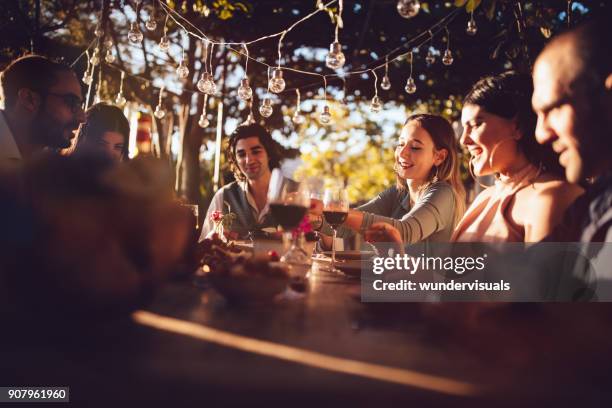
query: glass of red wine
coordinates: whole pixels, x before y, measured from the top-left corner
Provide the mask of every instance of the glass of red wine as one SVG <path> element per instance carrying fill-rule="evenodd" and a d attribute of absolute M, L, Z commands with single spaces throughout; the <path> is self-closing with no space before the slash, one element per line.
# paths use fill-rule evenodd
<path fill-rule="evenodd" d="M 349 203 L 347 191 L 340 185 L 325 189 L 323 201 L 323 215 L 327 223 L 332 227 L 333 231 L 331 269 L 333 272 L 335 269 L 335 243 L 337 236 L 337 229 L 346 219 L 348 215 Z"/>
<path fill-rule="evenodd" d="M 268 199 L 270 211 L 277 225 L 281 226 L 285 233 L 291 234 L 292 230 L 296 229 L 300 224 L 307 212 L 310 205 L 310 193 L 305 183 L 299 183 L 285 179 L 281 186 L 273 186 L 272 180 L 269 189 Z M 298 246 L 298 234 L 294 234 L 293 243 L 289 251 L 281 258 L 281 262 L 285 262 L 291 264 L 305 264 L 309 263 L 309 258 L 306 252 Z"/>

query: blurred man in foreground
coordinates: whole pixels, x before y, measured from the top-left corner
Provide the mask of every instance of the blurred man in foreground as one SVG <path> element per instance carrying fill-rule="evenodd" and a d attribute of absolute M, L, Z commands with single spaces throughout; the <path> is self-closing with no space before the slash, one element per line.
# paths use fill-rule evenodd
<path fill-rule="evenodd" d="M 564 222 L 553 235 L 552 241 L 612 242 L 612 47 L 609 40 L 612 34 L 609 23 L 598 20 L 579 27 L 555 38 L 548 44 L 538 58 L 534 68 L 534 85 L 533 106 L 538 116 L 536 138 L 540 144 L 550 143 L 559 156 L 559 162 L 565 168 L 567 180 L 574 183 L 585 183 L 588 179 L 587 190 L 567 211 Z"/>

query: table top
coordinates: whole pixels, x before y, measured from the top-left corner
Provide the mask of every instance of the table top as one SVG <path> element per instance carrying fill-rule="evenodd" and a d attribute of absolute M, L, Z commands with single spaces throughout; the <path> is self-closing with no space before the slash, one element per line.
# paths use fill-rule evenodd
<path fill-rule="evenodd" d="M 609 387 L 609 362 L 610 307 L 603 304 L 516 305 L 379 303 L 363 305 L 359 298 L 359 281 L 313 272 L 308 292 L 302 296 L 285 296 L 274 303 L 237 306 L 229 304 L 213 289 L 197 288 L 190 279 L 167 284 L 149 306 L 133 313 L 130 320 L 117 323 L 65 343 L 36 348 L 16 347 L 0 352 L 0 356 L 14 379 L 27 378 L 40 384 L 70 384 L 74 400 L 91 402 L 95 394 L 100 407 L 114 402 L 174 406 L 193 406 L 197 403 L 215 402 L 227 406 L 241 406 L 254 401 L 263 404 L 285 403 L 299 406 L 338 403 L 360 406 L 415 403 L 428 406 L 457 406 L 470 405 L 523 406 L 530 402 L 564 404 L 574 401 L 582 406 L 596 405 L 612 397 Z M 113 393 L 101 395 L 98 389 L 102 385 Z"/>

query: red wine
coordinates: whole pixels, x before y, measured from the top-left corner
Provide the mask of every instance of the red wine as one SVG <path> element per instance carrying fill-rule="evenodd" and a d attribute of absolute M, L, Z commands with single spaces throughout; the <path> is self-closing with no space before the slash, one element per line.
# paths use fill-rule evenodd
<path fill-rule="evenodd" d="M 349 212 L 335 211 L 323 211 L 323 214 L 327 223 L 331 225 L 333 228 L 337 228 L 339 226 L 346 220 L 348 213 Z"/>
<path fill-rule="evenodd" d="M 283 227 L 283 229 L 288 230 L 298 227 L 300 223 L 306 214 L 308 208 L 293 204 L 271 203 L 270 206 L 270 210 L 275 222 Z"/>

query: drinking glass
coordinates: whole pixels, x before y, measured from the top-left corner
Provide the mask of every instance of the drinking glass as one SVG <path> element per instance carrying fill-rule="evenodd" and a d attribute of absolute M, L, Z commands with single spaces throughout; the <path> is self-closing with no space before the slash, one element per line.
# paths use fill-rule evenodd
<path fill-rule="evenodd" d="M 284 182 L 280 187 L 277 185 L 273 186 L 270 182 L 268 200 L 270 211 L 276 223 L 282 228 L 285 233 L 291 234 L 292 230 L 298 227 L 306 214 L 310 205 L 310 193 L 305 183 L 292 182 Z M 306 264 L 310 261 L 307 253 L 299 247 L 298 242 L 299 234 L 294 234 L 293 241 L 291 248 L 281 259 L 282 262 L 297 264 Z M 278 179 L 274 177 L 274 181 L 276 184 Z"/>
<path fill-rule="evenodd" d="M 349 205 L 348 195 L 346 189 L 339 185 L 325 189 L 323 201 L 323 215 L 327 223 L 332 227 L 333 231 L 331 269 L 333 272 L 335 269 L 335 246 L 337 235 L 337 229 L 346 219 L 348 215 Z"/>

